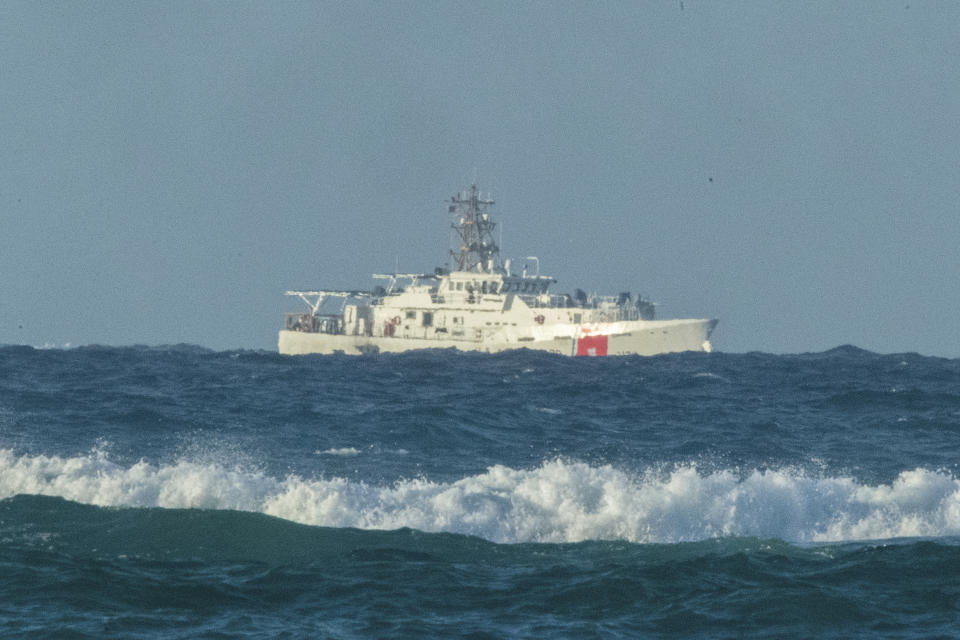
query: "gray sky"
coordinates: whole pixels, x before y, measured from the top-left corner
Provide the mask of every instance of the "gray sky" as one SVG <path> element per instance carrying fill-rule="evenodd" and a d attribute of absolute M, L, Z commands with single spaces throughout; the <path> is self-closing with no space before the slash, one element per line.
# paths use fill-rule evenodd
<path fill-rule="evenodd" d="M 872 350 L 960 357 L 960 253 L 960 3 L 952 2 L 668 2 L 91 3 L 3 2 L 0 18 L 0 343 L 42 345 L 194 343 L 214 348 L 274 348 L 283 313 L 300 305 L 282 294 L 288 288 L 370 288 L 372 272 L 429 270 L 447 261 L 450 222 L 444 200 L 474 180 L 496 199 L 505 257 L 540 256 L 542 272 L 558 278 L 557 291 L 639 291 L 659 302 L 663 317 L 718 317 L 714 346 L 723 351 L 815 352 L 848 343 Z"/>

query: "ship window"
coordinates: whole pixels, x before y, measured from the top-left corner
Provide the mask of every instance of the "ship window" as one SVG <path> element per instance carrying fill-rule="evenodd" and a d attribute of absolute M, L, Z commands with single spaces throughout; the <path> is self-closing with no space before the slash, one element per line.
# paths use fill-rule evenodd
<path fill-rule="evenodd" d="M 497 293 L 498 286 L 496 281 L 490 283 L 490 292 L 494 294 Z"/>
<path fill-rule="evenodd" d="M 426 327 L 432 326 L 432 312 L 423 312 L 422 325 Z"/>
<path fill-rule="evenodd" d="M 463 290 L 463 282 L 457 282 L 456 284 L 456 288 L 458 291 Z"/>
<path fill-rule="evenodd" d="M 416 311 L 407 311 L 406 314 L 406 318 L 409 319 L 414 319 L 416 316 Z"/>
<path fill-rule="evenodd" d="M 483 281 L 482 283 L 481 290 L 482 293 L 486 294 L 488 290 L 488 285 L 487 281 Z"/>

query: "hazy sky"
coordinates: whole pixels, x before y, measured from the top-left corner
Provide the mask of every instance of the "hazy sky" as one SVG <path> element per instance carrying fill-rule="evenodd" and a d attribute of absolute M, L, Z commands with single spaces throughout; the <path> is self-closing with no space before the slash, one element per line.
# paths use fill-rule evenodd
<path fill-rule="evenodd" d="M 3 2 L 0 9 L 0 343 L 42 345 L 194 343 L 214 348 L 275 348 L 283 312 L 301 308 L 282 293 L 289 288 L 371 288 L 373 271 L 428 271 L 448 260 L 450 220 L 444 200 L 474 180 L 496 199 L 505 257 L 536 255 L 558 291 L 641 292 L 658 302 L 661 317 L 719 317 L 713 343 L 721 351 L 815 352 L 848 343 L 872 350 L 960 357 L 960 2 L 667 2 L 255 2 Z"/>

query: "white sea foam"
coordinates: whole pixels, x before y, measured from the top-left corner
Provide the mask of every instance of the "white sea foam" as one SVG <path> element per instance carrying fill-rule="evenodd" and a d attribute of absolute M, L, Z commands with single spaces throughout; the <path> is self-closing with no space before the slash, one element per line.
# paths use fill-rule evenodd
<path fill-rule="evenodd" d="M 331 448 L 316 452 L 316 454 L 321 455 L 344 456 L 355 456 L 360 454 L 359 450 L 353 447 L 344 447 L 340 448 Z"/>
<path fill-rule="evenodd" d="M 536 410 L 538 412 L 550 415 L 560 415 L 562 412 L 562 410 L 550 407 L 537 407 Z"/>
<path fill-rule="evenodd" d="M 382 486 L 342 479 L 274 478 L 258 472 L 185 461 L 170 465 L 155 465 L 143 462 L 120 467 L 98 452 L 76 457 L 18 455 L 0 448 L 0 499 L 23 493 L 50 495 L 102 506 L 232 509 L 260 512 L 311 525 L 373 529 L 410 528 L 471 534 L 498 542 L 568 542 L 611 539 L 668 543 L 726 536 L 774 537 L 792 542 L 840 541 L 960 535 L 960 481 L 947 472 L 918 469 L 902 472 L 892 483 L 870 486 L 850 477 L 813 477 L 796 470 L 769 470 L 740 474 L 728 469 L 704 474 L 691 464 L 665 472 L 653 470 L 638 474 L 574 461 L 554 460 L 524 471 L 496 465 L 483 473 L 446 484 L 416 478 Z"/>
<path fill-rule="evenodd" d="M 694 378 L 703 378 L 716 380 L 727 383 L 731 381 L 724 377 L 714 373 L 710 372 L 700 372 L 693 375 Z"/>
<path fill-rule="evenodd" d="M 370 445 L 363 450 L 352 447 L 329 448 L 324 450 L 318 450 L 313 453 L 316 455 L 322 455 L 348 457 L 360 455 L 364 451 L 378 455 L 406 455 L 410 452 L 404 448 L 394 449 L 385 449 L 377 445 Z"/>

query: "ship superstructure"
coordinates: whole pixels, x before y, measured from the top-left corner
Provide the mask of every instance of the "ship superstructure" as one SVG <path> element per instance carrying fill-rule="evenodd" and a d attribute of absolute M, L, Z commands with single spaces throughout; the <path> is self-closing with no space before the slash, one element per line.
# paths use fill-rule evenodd
<path fill-rule="evenodd" d="M 717 321 L 710 319 L 657 320 L 652 302 L 626 292 L 613 296 L 588 295 L 579 289 L 572 295 L 551 293 L 553 278 L 539 274 L 539 259 L 530 256 L 519 261 L 515 272 L 509 260 L 502 262 L 494 235 L 496 225 L 488 211 L 495 201 L 482 197 L 475 185 L 451 198 L 449 208 L 458 245 L 451 250 L 452 268 L 438 268 L 429 274 L 374 274 L 383 284 L 370 291 L 286 291 L 287 295 L 298 297 L 308 306 L 306 311 L 286 314 L 284 327 L 279 334 L 279 352 L 285 354 L 362 354 L 444 348 L 489 352 L 526 348 L 561 354 L 593 356 L 638 354 L 643 355 L 682 351 L 710 351 L 709 337 Z"/>

